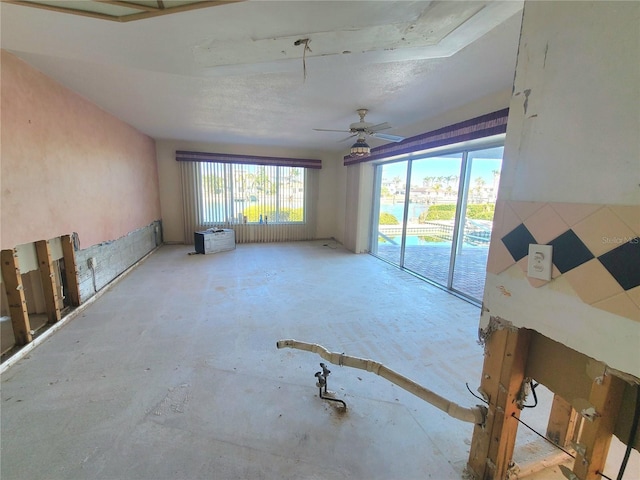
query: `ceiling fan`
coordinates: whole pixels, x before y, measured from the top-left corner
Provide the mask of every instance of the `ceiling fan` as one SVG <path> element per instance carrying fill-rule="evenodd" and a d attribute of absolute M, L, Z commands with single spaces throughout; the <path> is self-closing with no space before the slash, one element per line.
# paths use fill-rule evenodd
<path fill-rule="evenodd" d="M 353 134 L 339 141 L 343 141 L 358 136 L 358 142 L 363 142 L 366 146 L 365 137 L 367 135 L 394 142 L 401 142 L 406 138 L 401 136 L 379 133 L 383 130 L 392 128 L 387 122 L 376 124 L 365 122 L 364 119 L 369 109 L 357 109 L 357 112 L 361 121 L 350 124 L 348 130 L 343 130 L 323 129 L 315 128 L 314 131 L 345 132 Z"/>

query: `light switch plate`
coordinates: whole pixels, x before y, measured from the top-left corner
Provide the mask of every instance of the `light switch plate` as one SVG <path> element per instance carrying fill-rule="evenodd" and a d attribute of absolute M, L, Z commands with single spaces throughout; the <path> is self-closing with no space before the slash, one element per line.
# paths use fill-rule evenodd
<path fill-rule="evenodd" d="M 547 245 L 529 244 L 527 277 L 550 281 L 552 273 L 552 245 Z"/>

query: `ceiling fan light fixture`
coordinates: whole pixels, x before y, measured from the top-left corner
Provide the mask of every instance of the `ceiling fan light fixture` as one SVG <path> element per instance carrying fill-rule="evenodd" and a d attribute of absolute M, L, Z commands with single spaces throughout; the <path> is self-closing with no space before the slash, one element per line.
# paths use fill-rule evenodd
<path fill-rule="evenodd" d="M 352 157 L 364 157 L 370 155 L 370 146 L 365 142 L 364 138 L 361 137 L 351 146 L 350 153 Z"/>

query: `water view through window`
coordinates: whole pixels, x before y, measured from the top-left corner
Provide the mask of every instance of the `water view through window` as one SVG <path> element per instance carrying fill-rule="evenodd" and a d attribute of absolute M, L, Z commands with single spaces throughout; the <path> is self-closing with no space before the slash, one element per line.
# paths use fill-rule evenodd
<path fill-rule="evenodd" d="M 478 302 L 482 301 L 492 223 L 502 161 L 503 146 L 478 150 L 453 152 L 447 154 L 378 165 L 376 169 L 375 209 L 372 229 L 371 252 L 375 255 Z"/>
<path fill-rule="evenodd" d="M 200 179 L 199 192 L 201 200 L 200 211 L 202 225 L 244 223 L 303 223 L 305 219 L 304 203 L 306 178 L 304 169 L 294 167 L 206 162 L 201 162 L 200 167 Z"/>

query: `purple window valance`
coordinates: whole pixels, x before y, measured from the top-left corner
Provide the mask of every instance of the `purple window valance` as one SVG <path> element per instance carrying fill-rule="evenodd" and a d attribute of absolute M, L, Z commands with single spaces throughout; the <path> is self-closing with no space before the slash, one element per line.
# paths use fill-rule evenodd
<path fill-rule="evenodd" d="M 372 148 L 369 157 L 360 157 L 344 156 L 344 162 L 345 166 L 382 159 L 390 157 L 429 149 L 504 133 L 506 132 L 509 108 L 498 111 L 471 119 L 430 132 L 407 138 L 401 142 L 388 144 Z"/>
<path fill-rule="evenodd" d="M 229 163 L 240 164 L 263 165 L 292 167 L 322 169 L 322 161 L 314 159 L 286 158 L 282 157 L 272 157 L 248 155 L 242 155 L 219 153 L 196 152 L 188 151 L 176 151 L 176 161 Z"/>

